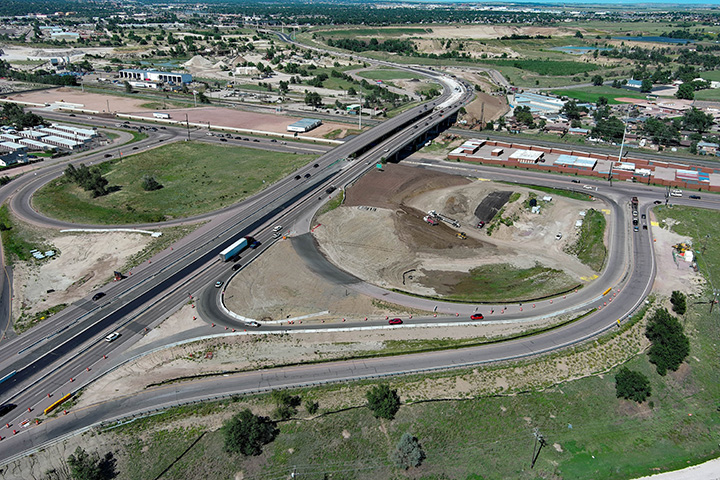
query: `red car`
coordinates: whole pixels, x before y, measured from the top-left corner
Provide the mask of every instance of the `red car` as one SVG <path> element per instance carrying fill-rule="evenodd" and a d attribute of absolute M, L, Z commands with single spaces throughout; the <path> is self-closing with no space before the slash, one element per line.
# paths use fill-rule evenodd
<path fill-rule="evenodd" d="M 390 319 L 389 322 L 390 325 L 398 325 L 403 323 L 401 319 L 399 318 L 392 318 L 394 319 Z"/>
<path fill-rule="evenodd" d="M 478 313 L 471 315 L 471 320 L 480 320 L 484 319 L 484 316 L 482 314 Z"/>

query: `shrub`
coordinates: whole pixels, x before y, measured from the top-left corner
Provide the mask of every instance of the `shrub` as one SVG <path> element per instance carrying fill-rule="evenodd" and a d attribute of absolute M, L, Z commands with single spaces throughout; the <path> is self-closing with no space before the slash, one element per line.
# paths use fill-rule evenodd
<path fill-rule="evenodd" d="M 224 442 L 225 450 L 231 453 L 240 453 L 246 456 L 255 456 L 261 454 L 263 446 L 273 441 L 279 432 L 276 427 L 276 423 L 267 417 L 253 415 L 249 409 L 245 409 L 226 422 L 223 427 Z"/>
<path fill-rule="evenodd" d="M 397 467 L 407 469 L 411 467 L 419 467 L 425 458 L 425 454 L 417 438 L 408 433 L 404 433 L 396 446 L 395 450 L 391 455 L 391 460 Z"/>
<path fill-rule="evenodd" d="M 314 415 L 318 411 L 319 407 L 319 403 L 314 401 L 308 400 L 306 400 L 305 405 L 305 407 L 307 411 L 310 415 Z"/>
<path fill-rule="evenodd" d="M 676 317 L 670 315 L 666 309 L 661 309 L 656 311 L 648 323 L 645 334 L 652 344 L 648 351 L 649 359 L 651 363 L 655 364 L 659 375 L 664 376 L 667 372 L 667 370 L 676 371 L 690 352 L 689 339 L 684 334 L 682 326 Z"/>
<path fill-rule="evenodd" d="M 397 390 L 391 390 L 387 384 L 381 384 L 375 386 L 365 394 L 368 401 L 368 406 L 376 418 L 386 418 L 384 419 L 392 420 L 400 407 L 400 399 L 397 394 Z"/>
<path fill-rule="evenodd" d="M 144 175 L 142 181 L 142 188 L 146 191 L 152 191 L 161 189 L 164 186 L 158 182 L 154 176 Z"/>
<path fill-rule="evenodd" d="M 641 403 L 647 399 L 651 392 L 649 380 L 645 375 L 640 372 L 630 370 L 625 366 L 615 375 L 616 385 L 616 394 L 617 398 L 623 398 Z"/>
<path fill-rule="evenodd" d="M 286 391 L 276 390 L 271 393 L 271 397 L 276 405 L 276 408 L 273 415 L 284 420 L 292 417 L 297 412 L 297 408 L 301 403 L 301 397 L 291 395 Z"/>

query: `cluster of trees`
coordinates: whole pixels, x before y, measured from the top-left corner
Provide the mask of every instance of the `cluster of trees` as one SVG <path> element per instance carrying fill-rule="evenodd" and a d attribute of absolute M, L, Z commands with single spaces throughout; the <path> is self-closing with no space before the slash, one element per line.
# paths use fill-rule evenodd
<path fill-rule="evenodd" d="M 668 370 L 672 371 L 676 371 L 689 354 L 690 349 L 688 337 L 684 333 L 682 325 L 677 318 L 673 316 L 665 309 L 658 309 L 650 319 L 647 325 L 645 335 L 650 340 L 651 345 L 648 351 L 649 361 L 654 364 L 659 375 L 664 376 Z"/>
<path fill-rule="evenodd" d="M 667 371 L 676 371 L 689 354 L 689 340 L 684 333 L 681 323 L 665 309 L 658 309 L 649 320 L 646 329 L 645 335 L 652 342 L 648 352 L 649 361 L 655 365 L 657 373 L 662 376 L 666 375 Z M 615 376 L 616 388 L 616 396 L 641 403 L 645 401 L 651 394 L 651 388 L 650 381 L 647 376 L 640 372 L 631 370 L 626 367 L 622 367 Z M 686 309 L 686 297 L 682 292 L 673 291 L 670 299 L 674 310 L 682 315 Z"/>
<path fill-rule="evenodd" d="M 413 55 L 417 49 L 414 43 L 410 40 L 388 39 L 383 42 L 379 42 L 376 38 L 372 38 L 369 42 L 353 38 L 346 38 L 336 39 L 329 38 L 327 41 L 328 46 L 356 52 L 373 51 L 382 51 L 396 53 L 406 55 Z"/>
<path fill-rule="evenodd" d="M 16 70 L 11 67 L 9 63 L 5 62 L 4 60 L 0 60 L 0 77 L 7 77 L 15 80 L 35 83 L 55 85 L 66 86 L 72 86 L 77 85 L 77 81 L 75 75 L 60 75 L 49 72 L 45 70 L 26 71 Z"/>
<path fill-rule="evenodd" d="M 158 190 L 163 188 L 163 185 L 156 180 L 154 176 L 144 175 L 142 179 L 142 186 L 143 190 L 148 191 L 153 191 Z"/>
<path fill-rule="evenodd" d="M 0 111 L 0 124 L 7 125 L 11 125 L 17 129 L 21 129 L 33 127 L 43 124 L 45 119 L 31 112 L 25 112 L 22 106 L 18 104 L 9 103 L 5 103 Z"/>
<path fill-rule="evenodd" d="M 103 177 L 99 167 L 88 168 L 85 164 L 80 164 L 77 169 L 71 164 L 67 166 L 64 172 L 65 177 L 70 181 L 75 183 L 85 190 L 91 192 L 93 198 L 106 195 L 109 192 L 107 187 L 109 182 Z"/>

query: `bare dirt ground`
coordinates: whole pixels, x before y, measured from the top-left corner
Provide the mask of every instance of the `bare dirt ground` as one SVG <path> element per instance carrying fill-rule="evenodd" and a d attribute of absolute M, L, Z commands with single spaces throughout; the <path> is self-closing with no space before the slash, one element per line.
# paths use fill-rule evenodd
<path fill-rule="evenodd" d="M 131 257 L 144 249 L 153 240 L 149 235 L 119 232 L 115 233 L 80 234 L 58 234 L 46 240 L 56 249 L 57 255 L 51 259 L 15 264 L 13 271 L 13 318 L 17 318 L 22 314 L 29 316 L 53 306 L 61 304 L 69 304 L 86 296 L 112 279 L 113 271 L 120 269 Z"/>
<path fill-rule="evenodd" d="M 681 242 L 691 243 L 691 239 L 672 232 L 667 228 L 652 225 L 652 230 L 657 268 L 656 276 L 653 288 L 655 292 L 664 297 L 669 297 L 673 291 L 677 290 L 689 295 L 698 295 L 705 284 L 705 279 L 699 272 L 695 272 L 688 263 L 681 258 L 673 259 L 672 246 Z M 650 219 L 655 220 L 652 215 Z"/>
<path fill-rule="evenodd" d="M 518 268 L 531 268 L 537 263 L 564 271 L 579 283 L 589 281 L 596 273 L 562 249 L 577 236 L 574 224 L 581 210 L 593 207 L 601 209 L 600 202 L 589 203 L 555 196 L 551 202 L 541 202 L 542 207 L 540 215 L 531 213 L 522 206 L 530 190 L 520 187 L 511 187 L 397 165 L 386 165 L 383 171 L 370 172 L 349 189 L 343 206 L 320 217 L 321 226 L 313 232 L 324 253 L 334 262 L 358 277 L 386 288 L 396 288 L 418 294 L 437 295 L 443 285 L 432 282 L 436 272 L 455 272 L 463 274 L 480 265 L 508 263 Z M 478 221 L 474 214 L 476 208 L 489 193 L 500 190 L 511 190 L 521 195 L 517 201 L 507 204 L 503 216 L 515 218 L 512 226 L 501 225 L 489 236 L 486 229 L 474 229 Z M 434 210 L 460 222 L 460 229 L 443 223 L 433 227 L 422 220 L 428 210 Z M 469 238 L 463 240 L 456 237 L 457 231 L 464 231 Z M 562 233 L 563 240 L 555 240 L 556 233 Z"/>
<path fill-rule="evenodd" d="M 46 90 L 16 94 L 9 96 L 10 99 L 22 102 L 39 103 L 61 104 L 65 103 L 69 106 L 101 112 L 106 112 L 109 104 L 110 112 L 117 112 L 128 113 L 143 108 L 139 106 L 150 101 L 146 99 L 136 99 L 111 95 L 107 95 L 92 93 L 84 93 L 75 89 L 65 88 L 52 88 Z"/>
<path fill-rule="evenodd" d="M 287 126 L 297 121 L 298 117 L 289 117 L 284 114 L 273 115 L 216 107 L 201 107 L 203 108 L 171 109 L 163 111 L 171 114 L 171 118 L 184 120 L 187 113 L 189 122 L 234 128 L 251 129 L 288 134 Z M 355 128 L 346 124 L 324 122 L 321 126 L 301 135 L 320 138 L 332 131 L 340 129 L 344 131 Z M 147 110 L 142 111 L 126 112 L 152 118 L 152 113 Z"/>

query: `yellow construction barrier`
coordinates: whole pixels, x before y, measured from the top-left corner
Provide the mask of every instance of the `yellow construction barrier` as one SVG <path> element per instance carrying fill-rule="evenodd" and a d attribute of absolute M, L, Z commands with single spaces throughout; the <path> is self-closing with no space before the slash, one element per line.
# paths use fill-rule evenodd
<path fill-rule="evenodd" d="M 603 296 L 608 294 L 612 289 L 612 287 L 609 288 L 605 291 L 603 292 Z"/>
<path fill-rule="evenodd" d="M 47 414 L 53 410 L 58 406 L 70 398 L 73 395 L 70 393 L 64 396 L 52 404 L 44 410 L 44 414 Z"/>

